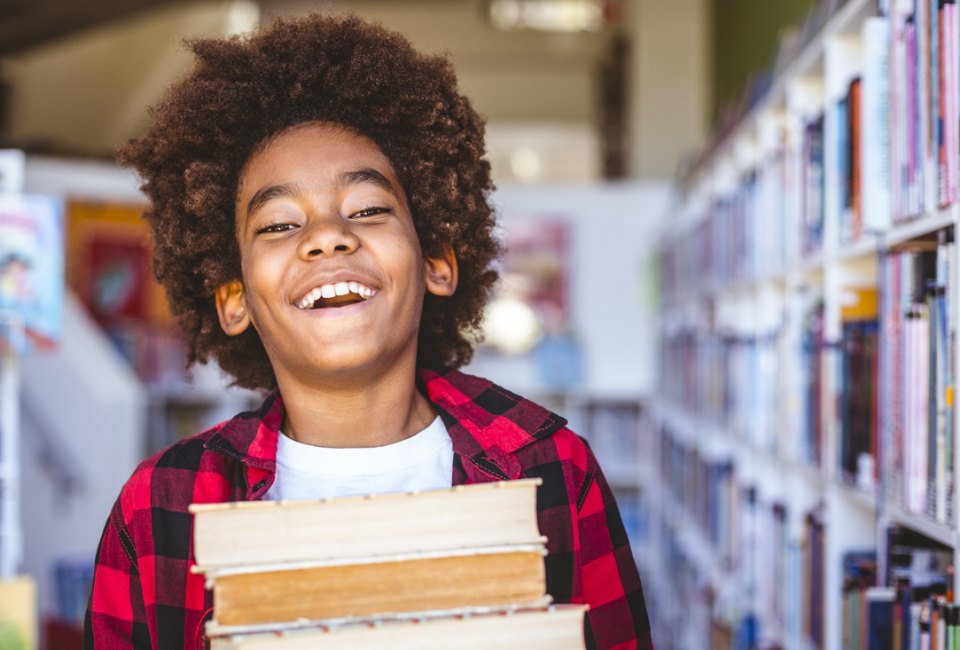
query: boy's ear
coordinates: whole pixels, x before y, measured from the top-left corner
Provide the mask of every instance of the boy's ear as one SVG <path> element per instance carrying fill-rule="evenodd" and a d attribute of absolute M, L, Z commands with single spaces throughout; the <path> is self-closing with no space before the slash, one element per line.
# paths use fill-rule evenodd
<path fill-rule="evenodd" d="M 453 295 L 457 287 L 458 279 L 458 270 L 456 254 L 451 246 L 445 246 L 441 254 L 437 257 L 428 257 L 424 259 L 426 275 L 425 273 L 427 291 L 433 295 L 445 297 Z"/>
<path fill-rule="evenodd" d="M 250 318 L 246 308 L 243 292 L 243 283 L 239 280 L 232 280 L 221 285 L 217 288 L 215 296 L 217 309 L 221 326 L 225 333 L 231 336 L 235 336 L 244 332 L 250 324 Z"/>

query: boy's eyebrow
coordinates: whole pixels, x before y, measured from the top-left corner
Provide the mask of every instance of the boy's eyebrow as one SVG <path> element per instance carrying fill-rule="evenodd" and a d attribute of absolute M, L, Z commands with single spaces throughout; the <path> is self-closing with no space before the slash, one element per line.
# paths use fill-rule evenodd
<path fill-rule="evenodd" d="M 273 185 L 262 188 L 253 194 L 247 205 L 246 214 L 251 215 L 269 201 L 278 198 L 295 196 L 300 193 L 296 186 L 288 184 Z"/>
<path fill-rule="evenodd" d="M 369 183 L 391 193 L 396 193 L 394 186 L 386 176 L 374 168 L 363 168 L 358 170 L 344 172 L 338 180 L 338 185 L 343 186 Z M 300 186 L 289 184 L 265 186 L 253 194 L 247 205 L 246 215 L 251 215 L 269 201 L 277 198 L 292 197 L 301 194 Z"/>
<path fill-rule="evenodd" d="M 342 185 L 347 185 L 369 183 L 375 185 L 388 192 L 395 193 L 394 187 L 387 177 L 376 169 L 367 167 L 354 171 L 345 172 L 341 177 L 340 181 Z"/>

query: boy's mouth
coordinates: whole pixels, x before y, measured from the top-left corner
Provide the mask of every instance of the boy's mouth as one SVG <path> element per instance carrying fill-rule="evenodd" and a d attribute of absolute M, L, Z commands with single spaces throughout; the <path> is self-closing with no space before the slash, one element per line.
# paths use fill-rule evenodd
<path fill-rule="evenodd" d="M 376 295 L 377 290 L 355 281 L 326 284 L 316 287 L 307 293 L 297 304 L 298 308 L 306 310 L 333 307 L 340 307 L 364 301 Z"/>

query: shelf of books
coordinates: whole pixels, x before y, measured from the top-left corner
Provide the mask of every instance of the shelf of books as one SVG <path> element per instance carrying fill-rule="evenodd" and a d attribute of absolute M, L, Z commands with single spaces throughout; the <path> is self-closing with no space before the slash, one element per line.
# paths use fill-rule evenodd
<path fill-rule="evenodd" d="M 659 246 L 661 286 L 661 391 L 643 418 L 644 498 L 649 511 L 646 581 L 669 580 L 675 601 L 650 605 L 658 629 L 688 628 L 685 638 L 657 640 L 663 648 L 726 647 L 860 649 L 875 639 L 900 639 L 903 647 L 937 647 L 958 625 L 954 596 L 960 540 L 957 515 L 954 379 L 960 371 L 956 351 L 958 267 L 955 234 L 960 221 L 960 17 L 957 2 L 945 0 L 830 0 L 817 5 L 794 39 L 783 43 L 768 84 L 752 96 L 678 183 L 677 201 Z"/>

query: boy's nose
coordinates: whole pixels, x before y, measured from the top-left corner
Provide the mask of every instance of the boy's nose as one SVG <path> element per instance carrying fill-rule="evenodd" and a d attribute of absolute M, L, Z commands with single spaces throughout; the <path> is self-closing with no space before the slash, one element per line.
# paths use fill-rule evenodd
<path fill-rule="evenodd" d="M 339 252 L 344 253 L 352 253 L 359 245 L 359 240 L 346 223 L 339 219 L 322 219 L 308 225 L 298 249 L 299 255 L 304 259 L 310 259 L 321 256 L 331 255 Z"/>

